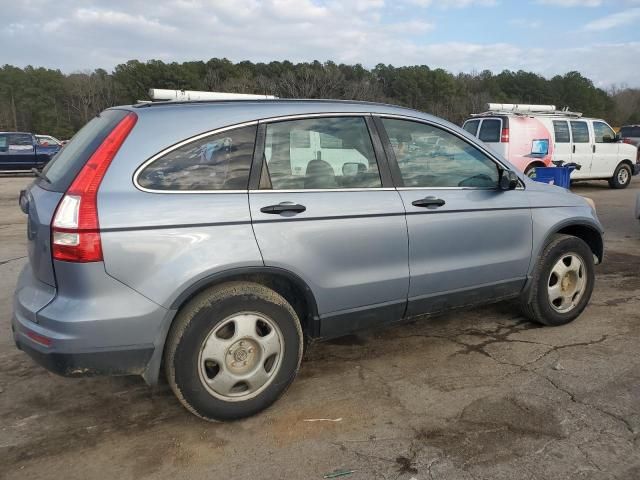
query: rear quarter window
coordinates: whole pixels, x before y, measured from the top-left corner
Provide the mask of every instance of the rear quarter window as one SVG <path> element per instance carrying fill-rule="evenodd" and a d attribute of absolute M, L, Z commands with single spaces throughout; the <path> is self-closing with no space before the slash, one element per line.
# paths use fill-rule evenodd
<path fill-rule="evenodd" d="M 65 192 L 88 160 L 98 147 L 112 130 L 127 114 L 126 110 L 113 109 L 104 111 L 86 124 L 56 156 L 47 165 L 43 172 L 51 183 L 38 179 L 39 186 L 46 189 L 59 192 Z"/>
<path fill-rule="evenodd" d="M 198 191 L 247 190 L 257 128 L 253 125 L 224 131 L 191 141 L 171 150 L 162 156 L 154 160 L 141 170 L 137 177 L 137 185 L 144 189 L 159 191 Z"/>

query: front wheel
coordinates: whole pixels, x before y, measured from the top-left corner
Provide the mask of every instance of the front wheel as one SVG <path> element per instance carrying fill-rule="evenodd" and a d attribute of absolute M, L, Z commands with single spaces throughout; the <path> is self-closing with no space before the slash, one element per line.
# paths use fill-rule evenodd
<path fill-rule="evenodd" d="M 179 313 L 170 331 L 165 350 L 165 362 L 169 384 L 177 397 L 188 410 L 206 420 L 233 420 L 253 415 L 268 407 L 281 396 L 296 376 L 301 361 L 303 349 L 303 335 L 298 317 L 288 302 L 274 291 L 262 285 L 249 282 L 231 282 L 204 291 L 192 299 Z"/>
<path fill-rule="evenodd" d="M 538 165 L 533 164 L 526 167 L 525 172 L 524 172 L 526 176 L 532 179 L 535 179 L 536 177 L 536 168 Z"/>
<path fill-rule="evenodd" d="M 557 326 L 567 324 L 579 316 L 586 307 L 592 294 L 595 278 L 595 273 L 593 255 L 588 245 L 581 238 L 565 235 L 555 235 L 551 241 L 545 248 L 538 260 L 531 283 L 531 288 L 526 298 L 522 300 L 522 311 L 529 319 L 548 326 Z"/>
<path fill-rule="evenodd" d="M 629 186 L 632 176 L 632 172 L 630 167 L 626 164 L 620 164 L 616 169 L 613 177 L 609 180 L 609 184 L 611 188 L 618 189 L 623 189 Z"/>

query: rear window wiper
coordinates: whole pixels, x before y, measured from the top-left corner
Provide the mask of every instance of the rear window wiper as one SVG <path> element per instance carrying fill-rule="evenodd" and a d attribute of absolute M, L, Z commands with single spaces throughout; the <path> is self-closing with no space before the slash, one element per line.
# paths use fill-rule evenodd
<path fill-rule="evenodd" d="M 50 179 L 44 173 L 40 171 L 36 168 L 32 168 L 31 170 L 36 176 L 50 184 L 52 183 Z"/>

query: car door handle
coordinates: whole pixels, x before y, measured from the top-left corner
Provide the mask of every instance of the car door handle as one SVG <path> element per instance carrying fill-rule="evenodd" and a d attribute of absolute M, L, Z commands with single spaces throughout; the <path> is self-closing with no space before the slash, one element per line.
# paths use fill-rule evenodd
<path fill-rule="evenodd" d="M 594 153 L 596 153 L 596 147 L 595 143 L 592 147 L 593 154 Z"/>
<path fill-rule="evenodd" d="M 266 206 L 261 208 L 260 211 L 267 214 L 278 214 L 286 212 L 290 212 L 301 213 L 306 211 L 306 207 L 303 205 L 283 202 L 279 204 Z"/>
<path fill-rule="evenodd" d="M 445 205 L 446 202 L 442 199 L 431 196 L 425 198 L 413 201 L 411 204 L 417 207 L 439 207 Z"/>
<path fill-rule="evenodd" d="M 574 153 L 576 153 L 576 148 L 575 143 L 572 148 L 572 153 L 576 154 Z"/>

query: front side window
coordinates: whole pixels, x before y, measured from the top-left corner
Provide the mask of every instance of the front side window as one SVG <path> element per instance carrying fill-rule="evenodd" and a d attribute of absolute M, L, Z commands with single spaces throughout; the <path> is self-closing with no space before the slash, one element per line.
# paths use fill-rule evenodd
<path fill-rule="evenodd" d="M 573 138 L 573 143 L 589 143 L 589 132 L 587 123 L 583 121 L 571 121 L 571 130 Z"/>
<path fill-rule="evenodd" d="M 51 137 L 45 137 L 39 136 L 41 137 L 37 137 L 37 139 L 38 145 L 43 146 L 55 146 L 59 144 L 56 140 Z"/>
<path fill-rule="evenodd" d="M 480 122 L 480 120 L 471 120 L 464 123 L 463 129 L 475 136 L 477 136 L 478 127 Z"/>
<path fill-rule="evenodd" d="M 554 128 L 555 132 L 555 143 L 570 143 L 571 139 L 570 140 L 570 135 L 568 123 L 565 121 L 553 121 Z"/>
<path fill-rule="evenodd" d="M 332 117 L 295 120 L 267 124 L 264 159 L 261 185 L 263 189 L 285 190 L 363 188 L 378 188 L 382 186 L 377 163 L 368 129 L 363 117 Z"/>
<path fill-rule="evenodd" d="M 481 141 L 493 143 L 500 142 L 501 130 L 502 121 L 498 119 L 484 119 L 481 125 L 480 130 L 478 137 Z"/>
<path fill-rule="evenodd" d="M 219 190 L 243 190 L 248 188 L 248 182 L 256 135 L 256 125 L 224 131 L 190 142 L 171 151 L 154 161 L 141 171 L 137 179 L 138 184 L 142 187 L 154 190 L 210 191 Z"/>
<path fill-rule="evenodd" d="M 410 121 L 384 118 L 382 121 L 394 151 L 405 187 L 419 187 L 436 188 L 459 187 L 497 188 L 499 175 L 498 166 L 486 155 L 473 145 L 450 133 L 433 126 Z"/>
<path fill-rule="evenodd" d="M 593 123 L 595 143 L 600 143 L 611 142 L 615 137 L 615 133 L 611 127 L 604 122 L 594 121 Z M 608 139 L 605 138 L 608 137 Z"/>

